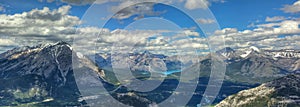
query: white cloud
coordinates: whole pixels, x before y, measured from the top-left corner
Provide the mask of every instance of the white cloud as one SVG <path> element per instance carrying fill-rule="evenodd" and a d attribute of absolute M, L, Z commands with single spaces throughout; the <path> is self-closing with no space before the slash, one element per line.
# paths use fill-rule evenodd
<path fill-rule="evenodd" d="M 198 8 L 204 9 L 208 8 L 209 4 L 210 5 L 209 1 L 205 0 L 186 0 L 185 7 L 186 8 L 191 10 L 196 9 L 200 9 Z"/>
<path fill-rule="evenodd" d="M 134 4 L 141 2 L 140 0 L 61 0 L 61 2 L 64 2 L 73 5 L 85 5 L 94 3 L 98 4 L 102 4 L 112 2 L 120 4 L 119 5 L 115 6 L 112 7 L 113 12 L 116 12 L 116 9 L 118 12 L 118 10 L 126 8 Z M 207 9 L 210 4 L 210 2 L 221 3 L 227 2 L 224 0 L 146 0 L 146 2 L 157 2 L 161 3 L 170 4 L 185 2 L 184 5 L 184 7 L 191 10 L 195 9 L 199 9 L 199 8 L 203 9 Z"/>
<path fill-rule="evenodd" d="M 10 38 L 4 37 L 4 38 L 0 36 L 0 53 L 1 53 L 8 50 L 9 49 L 11 49 L 17 46 L 18 46 L 18 44 Z"/>
<path fill-rule="evenodd" d="M 175 0 L 143 0 L 145 1 L 137 0 L 59 0 L 62 2 L 67 3 L 71 5 L 85 5 L 94 3 L 97 4 L 113 3 L 114 4 L 109 6 L 109 11 L 110 9 L 112 13 L 116 13 L 113 17 L 113 18 L 120 19 L 125 19 L 130 17 L 134 15 L 139 15 L 135 19 L 143 18 L 146 15 L 153 16 L 157 16 L 165 12 L 163 11 L 154 11 L 153 7 L 155 2 L 156 3 L 173 4 L 182 4 L 187 9 L 193 10 L 194 9 L 199 9 L 199 8 L 203 9 L 207 9 L 210 4 L 210 2 L 220 3 L 224 3 L 226 1 L 222 0 Z M 51 1 L 49 2 L 53 2 L 53 0 L 49 0 Z M 147 2 L 148 3 L 143 3 L 143 2 Z"/>
<path fill-rule="evenodd" d="M 138 15 L 138 17 L 144 17 L 146 15 L 151 16 L 155 16 L 159 15 L 164 12 L 155 12 L 153 8 L 154 3 L 146 3 L 134 5 L 130 6 L 131 7 L 126 7 L 128 4 L 134 4 L 130 2 L 132 1 L 127 1 L 129 2 L 124 2 L 122 3 L 118 6 L 116 6 L 112 7 L 112 11 L 117 13 L 112 17 L 118 19 L 122 20 L 120 19 L 125 19 L 130 17 L 134 15 Z M 125 6 L 126 8 L 124 8 Z"/>
<path fill-rule="evenodd" d="M 16 43 L 9 39 L 1 38 L 0 39 L 0 46 L 9 46 L 16 45 Z"/>
<path fill-rule="evenodd" d="M 59 41 L 65 41 L 72 42 L 73 38 L 76 38 L 76 46 L 78 46 L 73 49 L 80 49 L 77 51 L 89 53 L 98 52 L 110 52 L 114 44 L 121 44 L 120 47 L 122 49 L 127 49 L 133 46 L 138 49 L 151 49 L 151 50 L 163 53 L 167 53 L 170 51 L 177 50 L 181 52 L 188 52 L 196 49 L 195 48 L 201 49 L 205 49 L 208 47 L 204 44 L 200 44 L 204 41 L 204 39 L 194 38 L 180 38 L 179 36 L 185 37 L 192 36 L 199 36 L 199 33 L 191 30 L 177 31 L 175 36 L 179 38 L 174 38 L 171 36 L 166 36 L 163 34 L 172 31 L 160 30 L 137 30 L 131 31 L 118 29 L 118 30 L 111 31 L 107 29 L 103 29 L 96 27 L 83 27 L 76 29 L 76 25 L 80 24 L 81 22 L 78 17 L 69 15 L 69 11 L 72 6 L 63 6 L 59 8 L 52 10 L 46 7 L 42 9 L 34 9 L 30 11 L 21 13 L 20 14 L 6 15 L 4 14 L 0 15 L 0 39 L 0 44 L 1 48 L 0 51 L 11 49 L 12 48 L 8 46 L 21 46 L 34 45 L 48 43 L 53 43 Z M 97 41 L 97 49 L 94 49 Z"/>
<path fill-rule="evenodd" d="M 165 31 L 160 31 L 142 30 L 131 31 L 116 29 L 118 30 L 111 31 L 109 35 L 100 35 L 99 37 L 99 41 L 107 43 L 120 43 L 126 45 L 132 45 L 145 46 L 148 38 L 157 35 L 161 35 L 159 34 Z M 129 37 L 130 35 L 130 39 Z"/>
<path fill-rule="evenodd" d="M 76 30 L 74 26 L 79 24 L 81 23 L 79 18 L 75 16 L 72 16 L 68 15 L 71 6 L 63 6 L 57 9 L 51 10 L 47 7 L 45 7 L 42 9 L 34 9 L 30 11 L 21 13 L 17 13 L 12 15 L 1 14 L 0 17 L 0 38 L 7 37 L 6 41 L 9 39 L 15 43 L 11 45 L 13 45 L 18 44 L 19 46 L 30 45 L 36 45 L 39 43 L 56 42 L 62 40 L 66 41 L 70 41 L 73 35 L 75 34 Z M 9 46 L 12 42 L 4 42 Z"/>
<path fill-rule="evenodd" d="M 281 16 L 276 16 L 272 17 L 266 17 L 265 21 L 268 22 L 281 21 L 287 19 L 285 17 Z"/>
<path fill-rule="evenodd" d="M 0 5 L 0 12 L 6 11 L 5 10 L 5 8 L 4 7 Z"/>
<path fill-rule="evenodd" d="M 63 6 L 59 8 L 59 9 L 51 11 L 48 7 L 44 7 L 42 10 L 34 9 L 28 12 L 24 12 L 20 14 L 8 15 L 0 15 L 0 31 L 2 34 L 19 36 L 20 35 L 34 35 L 39 34 L 37 35 L 44 36 L 55 35 L 58 33 L 64 33 L 66 34 L 74 32 L 71 27 L 76 26 L 74 25 L 80 24 L 80 19 L 77 17 L 68 15 L 69 9 L 72 7 L 68 6 Z"/>
<path fill-rule="evenodd" d="M 287 13 L 296 13 L 300 12 L 300 0 L 296 1 L 293 5 L 286 5 L 282 8 L 280 9 Z"/>
<path fill-rule="evenodd" d="M 59 1 L 65 3 L 67 3 L 71 5 L 86 5 L 94 3 L 101 4 L 109 2 L 119 1 L 121 0 L 37 0 L 40 2 L 44 2 L 45 1 L 49 3 L 56 2 L 54 1 Z"/>
<path fill-rule="evenodd" d="M 262 25 L 258 25 L 258 28 L 251 30 L 238 31 L 236 28 L 228 28 L 218 31 L 215 32 L 216 36 L 212 38 L 215 42 L 217 44 L 220 37 L 224 37 L 226 41 L 226 45 L 237 49 L 243 49 L 247 48 L 251 46 L 255 46 L 266 49 L 286 49 L 288 48 L 299 49 L 299 46 L 297 46 L 300 37 L 296 35 L 300 35 L 300 29 L 299 27 L 300 21 L 294 20 L 284 20 L 284 21 L 273 23 L 267 23 Z M 278 36 L 285 36 L 280 38 Z"/>
<path fill-rule="evenodd" d="M 224 0 L 210 0 L 210 1 L 218 3 L 224 3 L 228 1 Z"/>
<path fill-rule="evenodd" d="M 185 30 L 184 33 L 185 35 L 192 36 L 199 36 L 199 33 L 191 30 Z"/>
<path fill-rule="evenodd" d="M 224 28 L 224 29 L 216 31 L 215 34 L 218 35 L 224 35 L 229 34 L 236 33 L 239 31 L 235 28 Z"/>
<path fill-rule="evenodd" d="M 178 50 L 176 51 L 184 50 L 191 51 L 197 49 L 207 49 L 207 44 L 202 44 L 204 40 L 205 39 L 193 38 L 188 38 L 188 36 L 195 35 L 193 36 L 198 36 L 200 35 L 196 32 L 190 31 L 186 31 L 178 32 L 177 35 L 181 35 L 187 38 L 173 38 L 175 37 L 179 37 L 175 35 L 173 36 L 166 36 L 162 33 L 169 32 L 171 31 L 164 31 L 154 30 L 156 31 L 146 30 L 131 31 L 123 30 L 114 30 L 116 31 L 112 31 L 110 34 L 104 35 L 100 35 L 99 41 L 100 39 L 101 43 L 106 43 L 107 47 L 109 43 L 111 47 L 113 43 L 121 44 L 117 46 L 119 46 L 126 49 L 133 47 L 139 49 L 139 48 L 144 49 L 150 49 L 154 51 L 167 54 L 171 52 L 168 51 Z M 154 39 L 150 39 L 148 38 L 153 38 L 154 36 Z"/>
<path fill-rule="evenodd" d="M 118 5 L 113 6 L 111 7 L 111 11 L 117 14 L 113 17 L 119 19 L 125 19 L 130 17 L 134 15 L 138 15 L 139 16 L 134 19 L 138 19 L 144 17 L 144 15 L 155 16 L 157 16 L 165 12 L 166 11 L 154 11 L 153 6 L 156 4 L 154 3 L 172 4 L 180 2 L 182 2 L 183 1 L 173 0 L 143 0 L 145 1 L 137 0 L 111 0 L 108 2 L 118 2 Z M 145 2 L 147 3 L 144 3 Z"/>
<path fill-rule="evenodd" d="M 255 27 L 256 27 L 255 23 L 251 22 L 253 23 L 251 23 L 247 26 L 248 28 Z"/>
<path fill-rule="evenodd" d="M 119 6 L 117 7 L 125 8 L 136 3 L 143 2 L 140 0 L 59 0 L 62 2 L 67 3 L 73 5 L 85 5 L 94 3 L 97 4 L 113 3 L 119 3 Z M 146 2 L 158 2 L 163 3 L 161 2 L 168 4 L 174 2 L 178 2 L 178 0 L 143 0 Z M 126 4 L 130 4 L 131 5 L 126 5 Z M 54 0 L 50 0 L 52 1 Z"/>
<path fill-rule="evenodd" d="M 209 24 L 216 23 L 215 20 L 211 19 L 207 19 L 201 18 L 202 19 L 198 19 L 197 21 L 202 24 Z"/>
<path fill-rule="evenodd" d="M 162 52 L 166 52 L 176 50 L 183 52 L 190 53 L 190 51 L 194 51 L 196 49 L 208 49 L 207 45 L 204 38 L 177 38 L 167 37 L 162 34 L 171 31 L 149 30 L 128 31 L 126 30 L 117 30 L 111 31 L 107 29 L 102 29 L 95 27 L 84 27 L 76 29 L 75 25 L 82 24 L 78 17 L 69 15 L 69 12 L 72 6 L 63 6 L 53 10 L 46 7 L 39 9 L 34 9 L 30 11 L 26 12 L 9 15 L 5 14 L 0 15 L 0 38 L 0 42 L 1 47 L 8 46 L 14 46 L 35 45 L 43 43 L 53 43 L 61 40 L 66 41 L 72 42 L 73 38 L 75 37 L 80 48 L 81 49 L 86 52 L 96 52 L 103 51 L 110 52 L 114 42 L 115 43 L 120 43 L 125 44 L 121 47 L 124 49 L 128 49 L 128 45 L 129 46 L 133 44 L 138 48 L 140 47 Z M 160 13 L 153 12 L 153 4 L 149 4 L 141 8 L 136 9 L 128 8 L 121 11 L 120 19 L 128 17 L 138 13 L 143 15 L 155 15 Z M 178 37 L 199 36 L 199 33 L 191 30 L 185 30 L 183 31 L 178 31 L 176 36 Z M 127 3 L 133 0 L 127 0 L 123 1 L 117 0 L 113 0 L 115 2 L 120 2 L 119 7 L 111 7 L 116 9 L 116 11 L 124 6 L 128 5 Z M 87 3 L 90 1 L 82 2 L 75 2 L 76 0 L 69 4 Z M 99 49 L 93 49 L 96 41 Z M 149 40 L 149 37 L 152 37 L 155 36 L 155 39 Z M 109 2 L 110 0 L 106 0 L 101 3 Z M 155 1 L 168 1 L 164 0 L 152 0 Z M 66 2 L 70 2 L 71 1 L 63 0 Z M 46 2 L 54 2 L 49 0 Z M 206 21 L 211 21 L 207 19 Z M 4 39 L 3 37 L 8 37 Z M 98 38 L 94 37 L 98 36 Z"/>

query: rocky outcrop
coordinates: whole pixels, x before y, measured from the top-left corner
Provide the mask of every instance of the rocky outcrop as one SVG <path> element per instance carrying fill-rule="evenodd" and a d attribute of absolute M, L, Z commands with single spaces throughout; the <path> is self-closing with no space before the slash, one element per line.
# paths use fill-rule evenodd
<path fill-rule="evenodd" d="M 255 88 L 254 88 L 247 90 L 241 91 L 238 93 L 234 95 L 232 95 L 228 97 L 215 106 L 218 107 L 278 107 L 276 106 L 285 107 L 299 107 L 300 105 L 300 74 L 292 74 L 294 75 L 289 75 L 261 85 Z"/>

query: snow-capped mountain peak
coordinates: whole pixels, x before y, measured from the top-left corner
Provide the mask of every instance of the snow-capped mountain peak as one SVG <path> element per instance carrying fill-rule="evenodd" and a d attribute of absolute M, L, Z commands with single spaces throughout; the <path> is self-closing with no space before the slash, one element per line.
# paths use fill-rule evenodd
<path fill-rule="evenodd" d="M 240 57 L 245 58 L 247 57 L 254 52 L 256 53 L 260 53 L 262 51 L 260 49 L 254 46 L 251 46 L 249 49 L 244 52 L 242 52 L 244 53 L 240 55 Z"/>
<path fill-rule="evenodd" d="M 263 57 L 269 57 L 275 59 L 275 60 L 279 58 L 289 58 L 287 59 L 298 58 L 296 59 L 300 58 L 300 51 L 298 50 L 289 49 L 281 50 L 267 50 L 259 49 L 258 47 L 252 46 L 246 49 L 240 50 L 234 50 L 228 47 L 227 47 L 216 52 L 218 54 L 222 56 L 223 56 L 228 59 L 237 58 L 248 58 L 248 57 L 253 55 L 258 56 L 256 55 Z"/>
<path fill-rule="evenodd" d="M 262 51 L 258 48 L 254 46 L 252 46 L 249 48 L 253 51 L 257 52 L 261 52 Z"/>
<path fill-rule="evenodd" d="M 245 58 L 253 51 L 251 51 L 248 50 L 243 53 L 245 54 L 241 54 L 240 57 Z"/>
<path fill-rule="evenodd" d="M 224 48 L 216 52 L 217 53 L 227 58 L 231 58 L 229 57 L 234 56 L 235 50 L 231 49 L 233 48 L 227 47 L 225 48 Z"/>
<path fill-rule="evenodd" d="M 71 47 L 68 43 L 64 42 L 57 42 L 59 43 L 51 44 L 46 44 L 40 45 L 33 47 L 24 47 L 16 48 L 12 50 L 6 52 L 0 55 L 0 62 L 4 62 L 0 64 L 0 77 L 5 78 L 12 78 L 25 75 L 33 74 L 41 76 L 47 79 L 52 79 L 54 83 L 55 84 L 59 86 L 64 84 L 67 80 L 67 76 L 72 72 L 72 54 L 73 52 Z M 89 62 L 89 68 L 95 71 L 97 71 L 96 66 L 92 66 L 92 62 Z M 86 59 L 82 56 L 83 57 L 77 57 L 76 60 L 83 60 L 88 61 L 88 59 Z M 28 67 L 29 64 L 32 67 Z"/>
<path fill-rule="evenodd" d="M 271 50 L 273 51 L 269 50 L 265 52 L 267 55 L 274 57 L 272 58 L 300 58 L 300 51 L 292 50 L 288 49 L 290 50 L 275 50 L 277 51 Z"/>

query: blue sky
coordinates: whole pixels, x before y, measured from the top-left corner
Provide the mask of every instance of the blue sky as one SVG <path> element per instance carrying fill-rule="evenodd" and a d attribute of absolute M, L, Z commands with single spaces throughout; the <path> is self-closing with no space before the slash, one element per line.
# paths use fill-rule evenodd
<path fill-rule="evenodd" d="M 138 40 L 139 35 L 144 35 L 146 41 L 151 39 L 153 43 L 166 46 L 165 40 L 173 40 L 168 42 L 178 41 L 179 48 L 186 49 L 190 47 L 204 49 L 208 50 L 208 46 L 205 43 L 204 34 L 217 37 L 208 42 L 217 42 L 220 44 L 210 43 L 216 46 L 222 45 L 222 39 L 226 42 L 226 46 L 238 49 L 244 49 L 253 46 L 265 49 L 285 49 L 289 48 L 298 49 L 300 44 L 296 41 L 300 38 L 300 30 L 299 26 L 300 22 L 300 0 L 201 0 L 202 2 L 198 0 L 157 0 L 165 3 L 169 5 L 145 3 L 127 7 L 129 4 L 133 4 L 132 0 L 100 0 L 93 4 L 88 0 L 8 0 L 0 0 L 0 52 L 8 50 L 7 47 L 15 47 L 27 45 L 35 45 L 43 43 L 50 43 L 62 40 L 71 42 L 73 38 L 82 38 L 82 35 L 75 34 L 78 31 L 92 35 L 98 34 L 104 24 L 108 30 L 103 30 L 107 33 L 108 31 L 112 37 L 103 35 L 99 38 L 94 40 L 102 42 L 101 50 L 109 51 L 108 47 L 114 42 L 119 42 L 122 37 L 133 37 L 127 43 Z M 127 30 L 138 30 L 133 32 L 114 30 L 124 28 Z M 184 40 L 181 34 L 193 41 Z M 165 50 L 154 46 L 150 48 L 156 48 L 160 50 Z M 165 32 L 169 30 L 174 33 Z M 148 39 L 146 35 L 151 35 Z M 170 49 L 170 46 L 164 49 Z"/>
<path fill-rule="evenodd" d="M 228 0 L 228 2 L 222 3 L 214 3 L 210 8 L 214 14 L 219 23 L 222 28 L 238 28 L 241 30 L 250 29 L 246 27 L 253 22 L 254 23 L 264 23 L 267 16 L 271 17 L 276 16 L 285 16 L 287 17 L 292 16 L 299 17 L 299 14 L 291 14 L 285 13 L 279 9 L 288 4 L 292 4 L 298 0 Z"/>
<path fill-rule="evenodd" d="M 5 10 L 7 11 L 1 11 L 0 13 L 5 14 L 12 14 L 26 12 L 36 8 L 38 9 L 42 9 L 44 7 L 49 7 L 51 9 L 56 9 L 64 5 L 68 5 L 68 3 L 56 2 L 49 3 L 47 2 L 40 2 L 37 0 L 0 0 L 0 5 L 7 9 Z M 72 5 L 72 7 L 70 13 L 72 15 L 76 16 L 81 17 L 89 7 L 91 5 L 82 5 L 76 6 L 78 5 Z"/>
<path fill-rule="evenodd" d="M 213 2 L 209 8 L 215 16 L 221 28 L 237 28 L 241 30 L 249 29 L 248 25 L 252 23 L 264 23 L 267 16 L 271 17 L 274 16 L 284 16 L 288 17 L 290 16 L 299 17 L 299 14 L 293 14 L 285 13 L 279 9 L 288 4 L 293 4 L 296 0 L 226 0 L 226 2 L 220 3 Z M 56 9 L 61 6 L 68 5 L 68 3 L 58 2 L 54 2 L 50 3 L 46 2 L 40 2 L 37 0 L 0 0 L 0 5 L 7 9 L 5 11 L 1 11 L 0 13 L 5 14 L 12 14 L 25 12 L 36 8 L 41 9 L 44 7 L 48 7 L 51 9 Z M 72 5 L 71 9 L 70 14 L 75 16 L 82 17 L 87 9 L 89 8 L 90 4 L 85 5 Z M 166 8 L 164 6 L 156 7 L 160 9 Z M 176 20 L 182 20 L 181 18 Z"/>

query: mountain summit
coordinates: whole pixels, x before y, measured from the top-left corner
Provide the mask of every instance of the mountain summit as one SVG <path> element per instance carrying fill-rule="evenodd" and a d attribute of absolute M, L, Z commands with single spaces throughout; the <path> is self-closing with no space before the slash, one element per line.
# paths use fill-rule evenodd
<path fill-rule="evenodd" d="M 216 52 L 217 54 L 221 54 L 223 56 L 227 58 L 230 58 L 234 56 L 235 52 L 235 50 L 233 50 L 233 49 L 229 47 L 226 47 Z"/>
<path fill-rule="evenodd" d="M 300 104 L 300 74 L 293 74 L 275 80 L 261 85 L 255 88 L 254 88 L 247 90 L 242 91 L 234 95 L 230 96 L 215 106 L 217 107 L 268 107 L 276 107 L 280 106 L 289 107 L 298 107 Z"/>
<path fill-rule="evenodd" d="M 0 54 L 0 82 L 7 85 L 0 85 L 0 90 L 2 90 L 0 93 L 1 98 L 0 104 L 8 106 L 15 104 L 53 99 L 58 102 L 68 102 L 72 105 L 77 103 L 70 103 L 73 102 L 77 102 L 77 98 L 80 96 L 77 88 L 73 71 L 72 63 L 72 55 L 73 51 L 71 47 L 68 43 L 64 42 L 59 42 L 55 44 L 50 44 L 40 45 L 33 47 L 22 47 L 13 49 L 2 54 Z M 73 60 L 77 60 L 85 65 L 90 64 L 87 66 L 82 66 L 82 68 L 92 70 L 100 74 L 104 74 L 92 62 L 87 59 L 80 58 L 75 55 L 73 58 Z M 81 62 L 81 60 L 85 60 L 85 62 Z"/>

